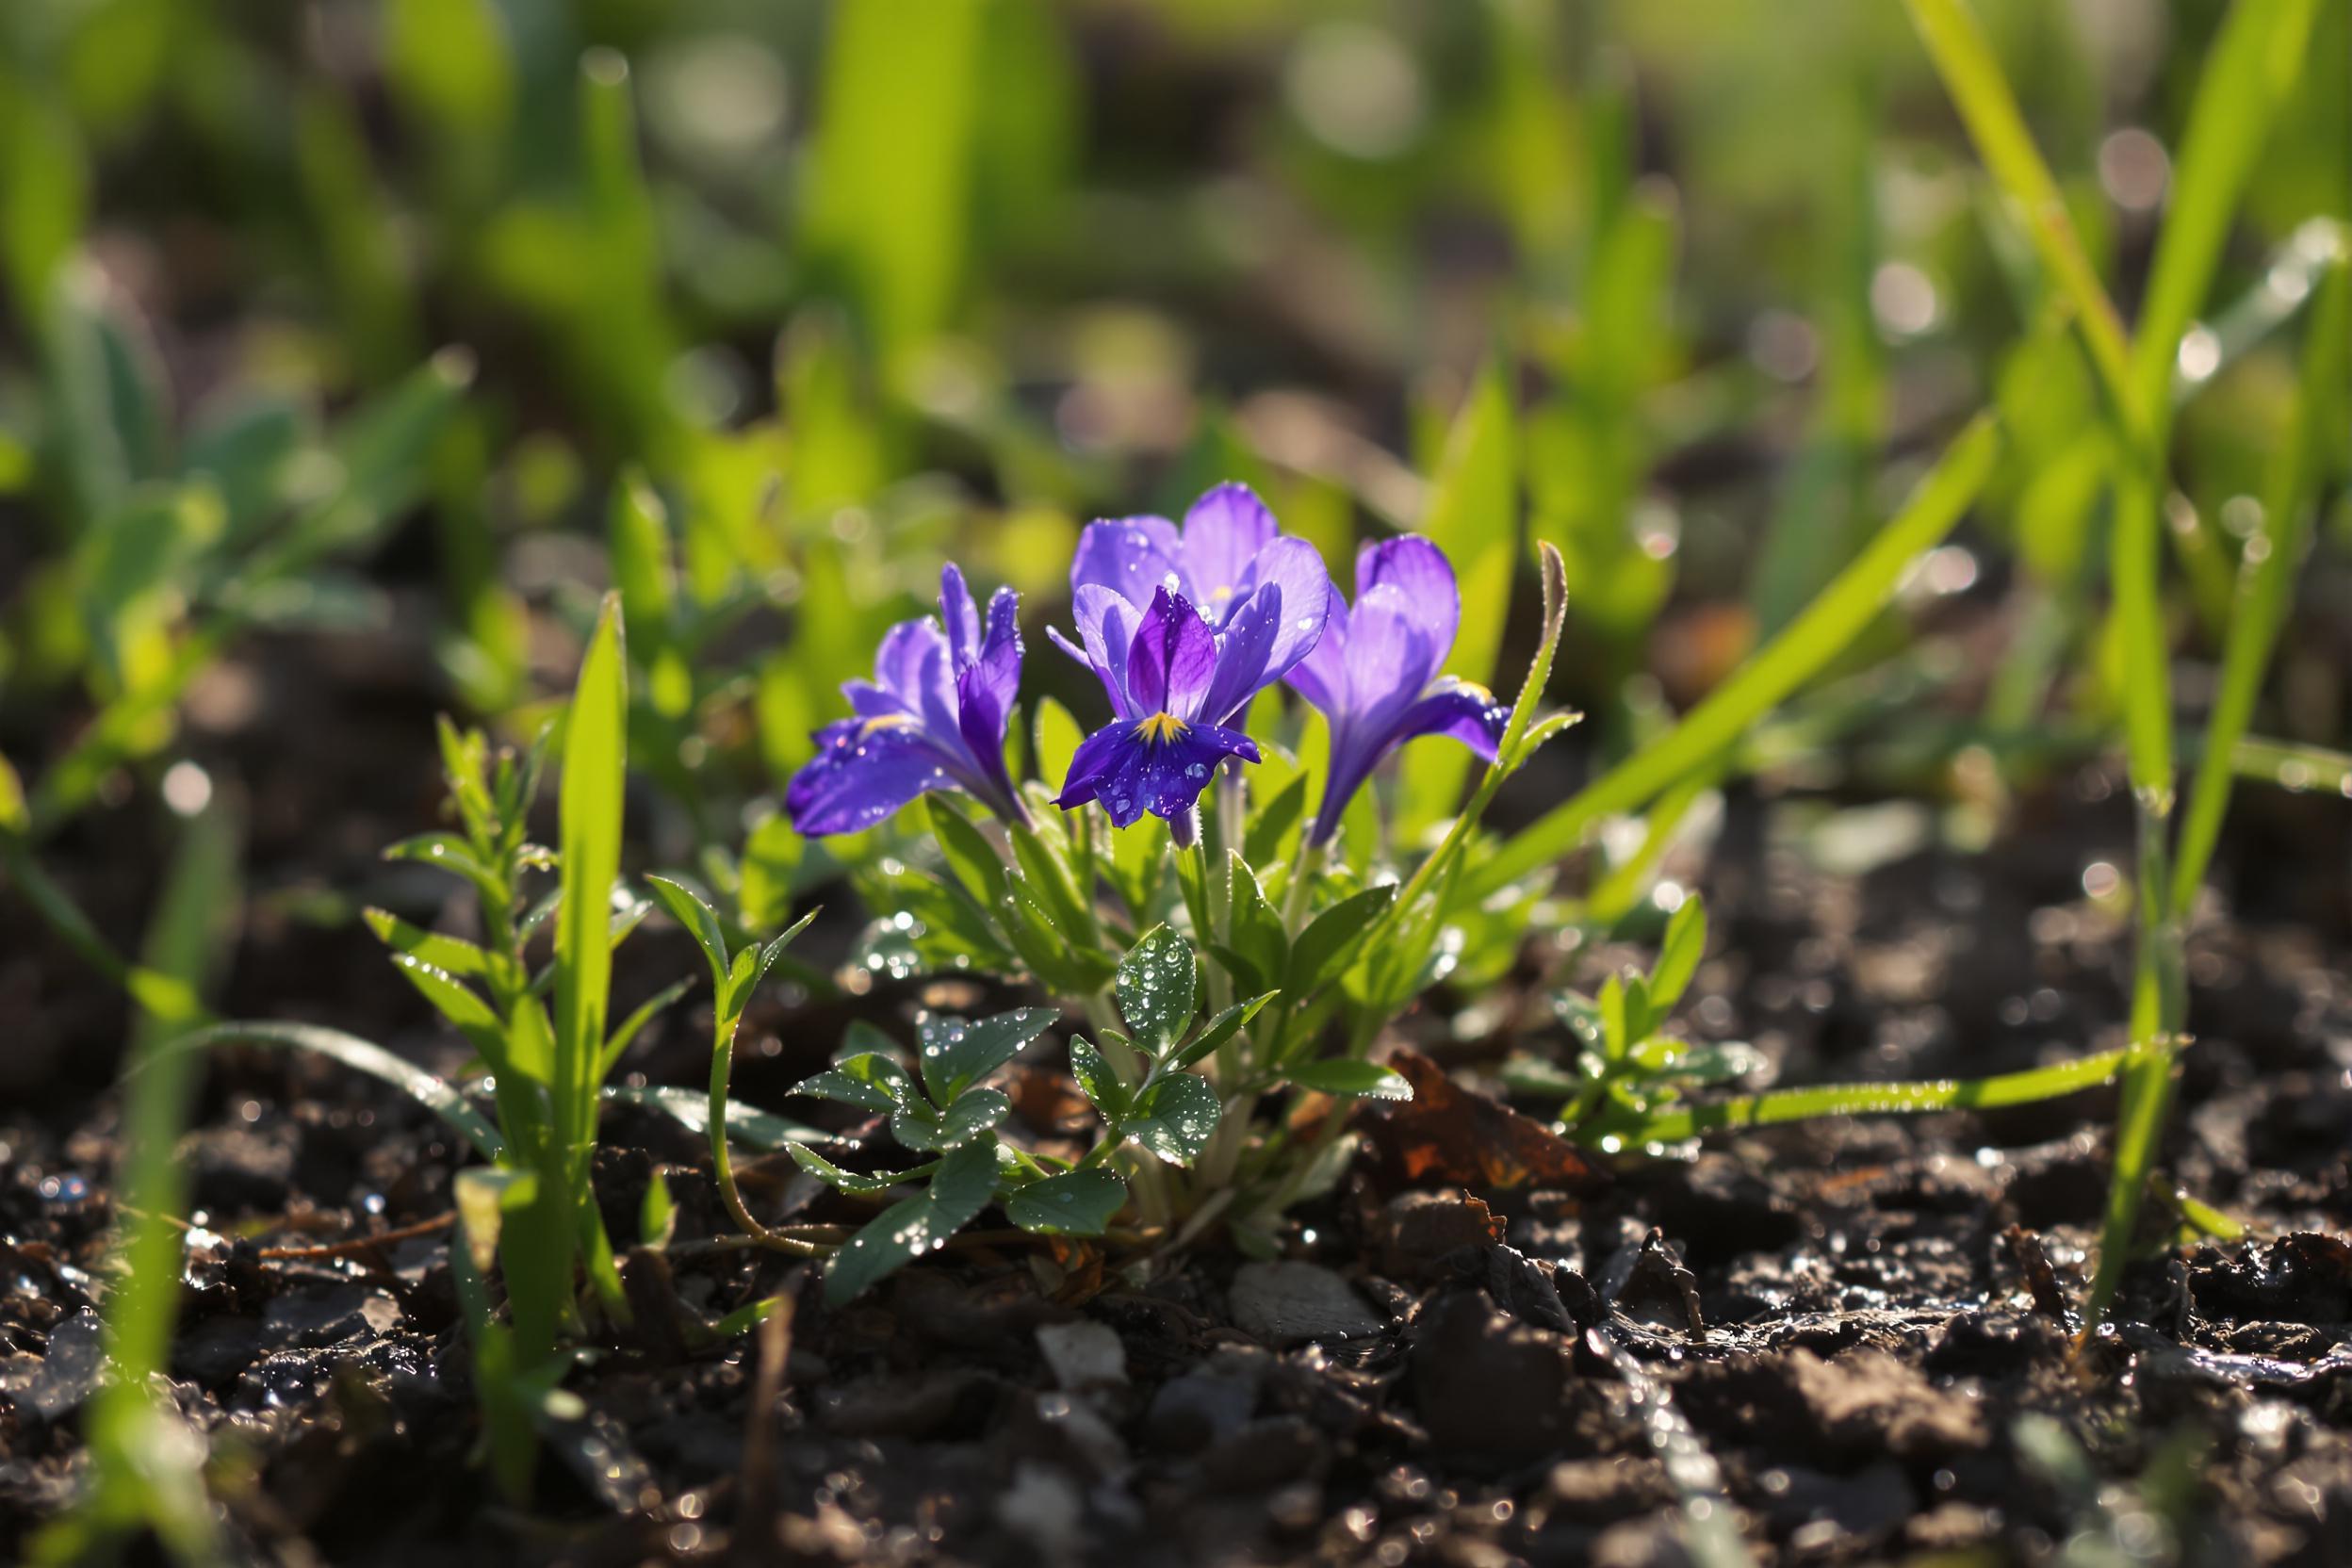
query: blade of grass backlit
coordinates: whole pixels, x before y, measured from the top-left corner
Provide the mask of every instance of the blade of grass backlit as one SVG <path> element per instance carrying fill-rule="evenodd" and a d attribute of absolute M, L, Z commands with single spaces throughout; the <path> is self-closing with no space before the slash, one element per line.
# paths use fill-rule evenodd
<path fill-rule="evenodd" d="M 2315 0 L 2255 0 L 2233 7 L 2209 51 L 2176 165 L 2168 209 L 2159 237 L 2132 351 L 2133 395 L 2138 408 L 2157 421 L 2167 405 L 2180 338 L 2204 304 L 2245 184 L 2268 135 L 2275 108 L 2287 99 L 2302 63 L 2316 8 Z"/>
<path fill-rule="evenodd" d="M 2058 187 L 2037 149 L 1982 24 L 1963 0 L 1907 0 L 1912 18 L 1989 172 L 2008 197 L 2018 206 L 2036 252 L 2055 284 L 2072 302 L 2093 361 L 2113 400 L 2134 422 L 2131 351 L 2124 326 L 2080 240 Z"/>
<path fill-rule="evenodd" d="M 2346 343 L 2352 339 L 2352 273 L 2341 260 L 2327 273 L 2310 327 L 2295 415 L 2286 423 L 2286 439 L 2273 465 L 2259 531 L 2247 541 L 2239 600 L 2229 628 L 2218 687 L 2176 857 L 2170 900 L 2175 910 L 2186 911 L 2201 883 L 2229 804 L 2234 760 L 2250 720 L 2315 518 L 2310 494 L 2322 442 L 2340 426 L 2346 372 Z"/>
<path fill-rule="evenodd" d="M 1898 514 L 1798 617 L 1670 730 L 1506 842 L 1472 878 L 1472 890 L 1481 896 L 1558 860 L 1576 847 L 1586 830 L 1605 815 L 1639 808 L 1695 768 L 1702 767 L 1844 649 L 1883 608 L 1916 560 L 1943 538 L 1973 501 L 1993 466 L 2001 440 L 1993 418 L 1982 415 L 1958 436 Z"/>
<path fill-rule="evenodd" d="M 2048 1067 L 1976 1079 L 1883 1083 L 1853 1083 L 1768 1091 L 1657 1114 L 1627 1128 L 1610 1128 L 1620 1147 L 1631 1148 L 1653 1142 L 1673 1142 L 1725 1128 L 1749 1128 L 1809 1119 L 1873 1114 L 1913 1114 L 1957 1109 L 1991 1109 L 2039 1102 L 2115 1081 L 2132 1054 L 2128 1047 L 2119 1049 Z"/>
<path fill-rule="evenodd" d="M 238 885 L 239 836 L 226 806 L 217 803 L 189 818 L 171 866 L 142 955 L 143 969 L 174 980 L 185 1001 L 161 1009 L 143 1005 L 135 1024 L 126 1072 L 116 1189 L 122 1275 L 106 1303 L 106 1346 L 113 1374 L 97 1395 L 87 1427 L 92 1476 L 83 1505 L 40 1544 L 35 1554 L 46 1560 L 86 1560 L 104 1552 L 98 1544 L 145 1525 L 183 1561 L 225 1561 L 203 1478 L 204 1446 L 177 1414 L 155 1403 L 150 1380 L 166 1367 L 179 1306 L 188 1176 L 177 1152 L 200 1060 L 195 1054 L 166 1049 L 202 1012 L 194 1001 L 225 956 L 241 906 Z"/>
<path fill-rule="evenodd" d="M 605 1039 L 611 968 L 611 893 L 619 870 L 626 756 L 627 683 L 618 597 L 608 595 L 579 676 L 565 730 L 560 798 L 560 863 L 562 900 L 557 916 L 555 1004 L 558 1109 L 564 1137 L 583 1146 L 593 1137 L 596 1106 L 593 1075 Z"/>

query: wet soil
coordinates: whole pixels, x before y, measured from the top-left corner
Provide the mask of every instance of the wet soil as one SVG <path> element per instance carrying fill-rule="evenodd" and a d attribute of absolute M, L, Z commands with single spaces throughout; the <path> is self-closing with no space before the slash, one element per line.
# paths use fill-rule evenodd
<path fill-rule="evenodd" d="M 2113 1324 L 2078 1351 L 2074 1332 L 2103 1192 L 2111 1091 L 1995 1113 L 1840 1121 L 1714 1140 L 1692 1158 L 1627 1164 L 1605 1194 L 1404 1190 L 1368 1155 L 1267 1265 L 1207 1244 L 1144 1278 L 1087 1250 L 962 1248 L 837 1311 L 785 1260 L 698 1244 L 727 1232 L 696 1139 L 649 1112 L 612 1112 L 598 1192 L 623 1217 L 659 1168 L 681 1206 L 673 1255 L 628 1260 L 639 1332 L 571 1377 L 582 1413 L 552 1435 L 531 1515 L 505 1510 L 470 1458 L 478 1434 L 444 1233 L 460 1147 L 417 1108 L 330 1065 L 254 1051 L 215 1061 L 184 1150 L 198 1209 L 169 1392 L 214 1445 L 217 1485 L 237 1541 L 259 1561 L 660 1561 L 1615 1564 L 1683 1562 L 1693 1512 L 1734 1526 L 1760 1563 L 2164 1561 L 2322 1565 L 2352 1560 L 2352 862 L 2341 804 L 2248 792 L 2190 941 L 2196 1016 L 2167 1159 L 2184 1187 L 2252 1227 L 2245 1242 L 2180 1242 L 2133 1269 Z M 1989 852 L 1824 853 L 1839 803 L 1734 793 L 1718 838 L 1673 872 L 1708 895 L 1716 940 L 1683 1015 L 1697 1036 L 1755 1040 L 1784 1082 L 2004 1071 L 2115 1044 L 2129 941 L 2103 867 L 2129 866 L 2128 805 L 2095 767 L 2029 795 Z M 252 907 L 224 1010 L 336 1022 L 447 1070 L 462 1058 L 346 915 L 363 901 L 434 913 L 440 890 L 376 863 L 374 848 L 431 819 L 435 792 L 427 734 L 419 653 L 399 641 L 335 655 L 278 645 L 198 710 L 198 755 L 250 792 Z M 0 1557 L 9 1558 L 77 1484 L 81 1414 L 98 1383 L 115 1108 L 106 1090 L 122 1014 L 11 901 L 0 899 L 0 1008 L 8 1033 L 0 1116 Z M 821 1003 L 781 988 L 747 1025 L 737 1093 L 773 1108 L 858 1013 L 890 1025 L 925 995 L 913 984 Z M 135 933 L 155 853 L 126 811 L 100 811 L 56 848 L 58 868 L 112 933 Z M 1558 1043 L 1491 1033 L 1441 994 L 1396 1032 L 1474 1088 L 1508 1051 Z M 696 1084 L 706 1021 L 689 1004 L 634 1048 L 624 1071 Z M 697 962 L 682 943 L 650 931 L 623 949 L 623 989 L 648 992 Z M 706 1345 L 702 1325 L 777 1291 L 797 1302 L 789 1327 Z M 846 1213 L 769 1161 L 749 1184 L 768 1215 Z M 1637 949 L 1553 954 L 1552 978 L 1594 978 Z M 249 715 L 292 710 L 318 723 L 260 732 Z"/>

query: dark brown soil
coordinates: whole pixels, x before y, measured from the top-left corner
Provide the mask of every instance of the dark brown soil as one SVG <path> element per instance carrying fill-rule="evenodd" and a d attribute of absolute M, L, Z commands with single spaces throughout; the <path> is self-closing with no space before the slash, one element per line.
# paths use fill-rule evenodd
<path fill-rule="evenodd" d="M 2078 1354 L 2072 1337 L 2105 1183 L 2106 1093 L 1993 1115 L 1847 1120 L 1715 1142 L 1694 1160 L 1629 1165 L 1608 1195 L 1407 1193 L 1384 1187 L 1371 1160 L 1299 1223 L 1288 1267 L 1266 1270 L 1208 1245 L 1144 1279 L 1120 1259 L 966 1248 L 839 1312 L 804 1287 L 790 1333 L 693 1349 L 697 1324 L 793 1282 L 788 1261 L 692 1245 L 726 1231 L 695 1139 L 645 1112 L 611 1116 L 599 1192 L 624 1215 L 658 1166 L 681 1201 L 678 1254 L 629 1260 L 641 1335 L 570 1379 L 588 1413 L 550 1444 L 532 1515 L 501 1510 L 479 1467 L 466 1351 L 438 1231 L 361 1249 L 336 1243 L 442 1222 L 460 1149 L 416 1108 L 329 1065 L 253 1052 L 217 1060 L 185 1151 L 198 1206 L 172 1392 L 213 1440 L 233 1529 L 261 1561 L 628 1563 L 738 1555 L 757 1561 L 1659 1563 L 1682 1561 L 1683 1507 L 1642 1395 L 1661 1389 L 1718 1466 L 1721 1490 L 1758 1561 L 2338 1563 L 2352 1560 L 2352 864 L 2340 806 L 2249 792 L 2190 943 L 2196 1014 L 2169 1158 L 2183 1186 L 2252 1224 L 2258 1240 L 2181 1246 L 2134 1269 L 2113 1326 Z M 2127 805 L 2097 770 L 2055 781 L 1984 856 L 1916 852 L 1855 875 L 1821 871 L 1792 825 L 1821 804 L 1736 795 L 1710 855 L 1679 873 L 1708 894 L 1716 948 L 1683 1015 L 1700 1036 L 1757 1041 L 1788 1082 L 2001 1071 L 2114 1044 L 2128 943 L 2119 917 L 2083 894 L 2086 865 L 2129 865 Z M 199 749 L 252 797 L 253 909 L 225 1010 L 336 1022 L 448 1069 L 459 1059 L 354 924 L 318 923 L 318 894 L 412 905 L 438 894 L 376 863 L 374 848 L 430 819 L 435 788 L 416 654 L 397 640 L 330 659 L 283 645 L 236 677 L 315 723 L 253 731 L 225 699 Z M 9 1557 L 76 1484 L 79 1411 L 94 1387 L 114 1108 L 106 1091 L 122 1012 L 8 899 L 0 904 L 0 1556 Z M 58 865 L 111 933 L 134 933 L 155 846 L 104 811 L 57 847 Z M 769 1106 L 837 1042 L 847 1006 L 783 998 L 752 1020 L 737 1092 Z M 625 1064 L 655 1082 L 697 1083 L 705 1021 L 688 1004 Z M 1456 1040 L 1440 997 L 1400 1032 L 1470 1083 L 1521 1039 Z M 642 995 L 695 962 L 682 942 L 649 934 L 624 948 L 623 987 Z M 771 1162 L 753 1185 L 771 1215 L 813 1200 Z M 889 1025 L 920 993 L 883 989 L 854 1004 Z M 1569 972 L 1592 977 L 1626 953 L 1573 954 Z"/>

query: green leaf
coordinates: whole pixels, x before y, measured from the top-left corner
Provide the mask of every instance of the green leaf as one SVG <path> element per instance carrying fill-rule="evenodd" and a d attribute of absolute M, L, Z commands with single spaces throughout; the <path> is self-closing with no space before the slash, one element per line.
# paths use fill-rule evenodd
<path fill-rule="evenodd" d="M 1291 1083 L 1331 1095 L 1347 1098 L 1365 1098 L 1388 1101 L 1410 1101 L 1413 1097 L 1411 1084 L 1396 1071 L 1379 1064 L 1348 1058 L 1330 1058 L 1284 1068 L 1283 1074 Z"/>
<path fill-rule="evenodd" d="M 488 973 L 490 955 L 479 945 L 460 938 L 429 931 L 402 920 L 385 910 L 372 906 L 363 910 L 363 920 L 381 941 L 396 951 L 462 979 L 481 979 Z"/>
<path fill-rule="evenodd" d="M 1004 1200 L 1005 1215 L 1021 1229 L 1047 1234 L 1100 1235 L 1129 1198 L 1125 1183 L 1111 1171 L 1097 1168 L 1070 1170 L 1024 1186 Z"/>
<path fill-rule="evenodd" d="M 916 1098 L 915 1081 L 898 1062 L 879 1053 L 868 1052 L 848 1057 L 796 1086 L 790 1093 L 845 1102 L 872 1112 L 886 1113 L 896 1111 Z"/>
<path fill-rule="evenodd" d="M 1171 1065 L 1178 1068 L 1189 1067 L 1206 1058 L 1243 1029 L 1282 992 L 1269 990 L 1220 1010 L 1173 1059 Z"/>
<path fill-rule="evenodd" d="M 1051 923 L 1070 945 L 1092 945 L 1098 931 L 1091 906 L 1079 889 L 1076 874 L 1068 858 L 1068 847 L 1057 829 L 1047 832 L 1014 825 L 1008 835 L 1020 866 L 1048 914 Z"/>
<path fill-rule="evenodd" d="M 1288 972 L 1283 982 L 1283 990 L 1295 998 L 1305 996 L 1319 985 L 1344 972 L 1355 946 L 1370 926 L 1395 904 L 1399 889 L 1390 882 L 1363 890 L 1327 909 L 1307 926 L 1291 951 Z"/>
<path fill-rule="evenodd" d="M 412 861 L 434 866 L 464 877 L 487 899 L 496 902 L 506 897 L 505 880 L 479 859 L 464 839 L 449 833 L 430 833 L 404 839 L 387 846 L 381 854 L 384 859 Z"/>
<path fill-rule="evenodd" d="M 666 1247 L 675 1230 L 676 1207 L 666 1181 L 657 1168 L 648 1184 L 640 1207 L 639 1229 L 640 1245 L 658 1250 Z"/>
<path fill-rule="evenodd" d="M 994 908 L 1007 891 L 1005 869 L 1001 856 L 978 827 L 944 796 L 933 795 L 926 802 L 933 827 L 947 865 L 958 883 L 985 909 Z"/>
<path fill-rule="evenodd" d="M 645 879 L 655 901 L 696 941 L 710 968 L 715 988 L 724 993 L 729 973 L 730 957 L 724 931 L 715 909 L 694 890 L 681 880 L 662 875 L 647 875 Z"/>
<path fill-rule="evenodd" d="M 942 1110 L 925 1100 L 912 1096 L 891 1115 L 892 1137 L 909 1151 L 937 1152 L 963 1146 L 990 1132 L 1010 1111 L 1010 1101 L 1002 1091 L 992 1088 L 970 1089 Z"/>
<path fill-rule="evenodd" d="M 1138 1050 L 1155 1057 L 1166 1055 L 1189 1028 L 1198 1007 L 1198 972 L 1192 943 L 1164 924 L 1143 933 L 1118 967 L 1116 988 L 1118 1005 Z"/>
<path fill-rule="evenodd" d="M 560 871 L 562 902 L 556 913 L 554 1024 L 556 1057 L 555 1103 L 567 1141 L 593 1143 L 596 1067 L 606 1037 L 612 942 L 610 891 L 619 875 L 628 720 L 627 666 L 617 595 L 608 595 L 580 668 L 565 727 L 560 791 Z"/>
<path fill-rule="evenodd" d="M 1250 816 L 1244 838 L 1243 856 L 1251 866 L 1276 864 L 1282 858 L 1282 848 L 1303 816 L 1308 782 L 1307 776 L 1299 771 L 1282 786 Z"/>
<path fill-rule="evenodd" d="M 1282 919 L 1269 904 L 1251 866 L 1236 852 L 1228 850 L 1227 869 L 1229 880 L 1229 938 L 1231 954 L 1245 965 L 1249 973 L 1235 977 L 1252 992 L 1282 984 L 1289 957 L 1289 941 Z"/>
<path fill-rule="evenodd" d="M 1703 766 L 1844 649 L 1886 603 L 1913 564 L 1954 527 L 1984 485 L 2001 447 L 1998 427 L 1983 415 L 1963 431 L 1900 512 L 1795 619 L 1673 727 L 1509 841 L 1465 874 L 1467 892 L 1481 898 L 1560 860 L 1580 843 L 1587 829 L 1606 816 L 1637 809 L 1692 770 Z"/>
<path fill-rule="evenodd" d="M 1089 1101 L 1108 1122 L 1116 1123 L 1126 1113 L 1130 1102 L 1126 1087 L 1094 1044 L 1082 1037 L 1073 1037 L 1070 1046 L 1070 1068 L 1073 1077 Z"/>
<path fill-rule="evenodd" d="M 949 1237 L 978 1216 L 994 1196 L 997 1166 L 996 1139 L 985 1135 L 946 1155 L 923 1194 L 890 1206 L 837 1250 L 826 1269 L 825 1285 L 826 1301 L 837 1305 L 851 1298 L 913 1259 L 943 1247 Z"/>
<path fill-rule="evenodd" d="M 1221 1107 L 1217 1092 L 1205 1079 L 1192 1073 L 1177 1072 L 1165 1076 L 1136 1097 L 1132 1113 L 1119 1124 L 1121 1135 L 1163 1161 L 1177 1166 L 1187 1166 L 1200 1152 L 1217 1127 Z"/>
<path fill-rule="evenodd" d="M 1694 895 L 1687 899 L 1671 917 L 1649 984 L 1649 1007 L 1659 1019 L 1670 1013 L 1686 991 L 1704 955 L 1707 931 L 1707 919 L 1702 899 Z"/>
<path fill-rule="evenodd" d="M 450 1023 L 459 1029 L 496 1070 L 511 1070 L 504 1025 L 487 1002 L 453 975 L 409 955 L 398 954 L 392 959 L 396 968 Z"/>
<path fill-rule="evenodd" d="M 921 1070 L 926 1086 L 935 1102 L 943 1106 L 956 1100 L 971 1086 L 1011 1060 L 1023 1047 L 1042 1035 L 1059 1020 L 1057 1009 L 1031 1006 L 973 1022 L 949 1016 L 925 1017 L 918 1025 Z"/>
<path fill-rule="evenodd" d="M 794 1143 L 784 1146 L 788 1154 L 803 1171 L 819 1178 L 841 1192 L 857 1196 L 878 1195 L 893 1187 L 926 1179 L 939 1170 L 939 1161 L 899 1171 L 866 1174 L 850 1172 L 830 1162 L 805 1145 Z"/>
<path fill-rule="evenodd" d="M 1085 738 L 1085 731 L 1064 706 L 1051 696 L 1038 698 L 1035 727 L 1038 776 L 1052 786 L 1066 779 L 1075 753 Z"/>

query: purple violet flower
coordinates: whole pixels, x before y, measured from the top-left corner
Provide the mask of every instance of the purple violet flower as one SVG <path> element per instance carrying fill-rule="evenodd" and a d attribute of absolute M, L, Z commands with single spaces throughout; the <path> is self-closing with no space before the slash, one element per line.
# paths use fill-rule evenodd
<path fill-rule="evenodd" d="M 1357 559 L 1357 596 L 1352 611 L 1328 580 L 1329 612 L 1323 635 L 1287 678 L 1290 685 L 1325 714 L 1331 732 L 1329 776 L 1307 842 L 1320 846 L 1331 840 L 1350 799 L 1382 760 L 1408 741 L 1422 735 L 1448 735 L 1491 762 L 1510 714 L 1484 687 L 1439 673 L 1454 644 L 1462 611 L 1456 577 L 1442 549 L 1423 536 L 1408 535 L 1364 547 Z"/>
<path fill-rule="evenodd" d="M 1004 739 L 1023 658 L 1015 592 L 1000 587 L 988 604 L 985 624 L 957 567 L 950 563 L 940 573 L 939 617 L 900 622 L 885 634 L 877 649 L 874 681 L 852 680 L 841 687 L 856 714 L 814 732 L 818 754 L 792 776 L 785 803 L 796 829 L 808 837 L 848 833 L 877 824 L 920 794 L 956 789 L 977 797 L 1006 823 L 1026 826 L 1029 819 L 1004 764 Z"/>
<path fill-rule="evenodd" d="M 1139 617 L 1121 600 L 1087 628 L 1089 658 L 1112 702 L 1116 720 L 1084 740 L 1074 756 L 1063 792 L 1054 804 L 1068 809 L 1097 800 L 1122 829 L 1151 811 L 1176 825 L 1182 841 L 1193 808 L 1217 765 L 1230 756 L 1253 763 L 1262 759 L 1255 742 L 1206 716 L 1228 713 L 1277 677 L 1265 673 L 1266 638 L 1222 640 L 1186 599 L 1163 585 Z"/>
<path fill-rule="evenodd" d="M 1183 531 L 1157 516 L 1095 522 L 1086 529 L 1071 568 L 1073 596 L 1083 648 L 1054 630 L 1054 641 L 1095 670 L 1112 702 L 1116 721 L 1083 742 L 1056 804 L 1066 809 L 1099 800 L 1120 828 L 1150 812 L 1169 821 L 1183 842 L 1198 798 L 1223 760 L 1260 760 L 1254 742 L 1225 726 L 1260 692 L 1297 666 L 1322 634 L 1330 601 L 1328 575 L 1312 545 L 1279 534 L 1273 516 L 1246 486 L 1226 483 L 1208 492 L 1189 510 Z"/>

